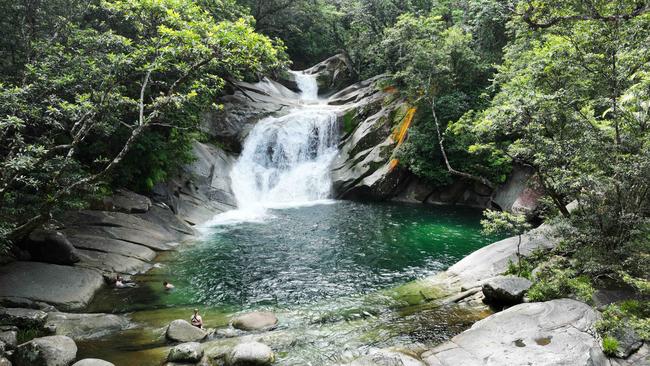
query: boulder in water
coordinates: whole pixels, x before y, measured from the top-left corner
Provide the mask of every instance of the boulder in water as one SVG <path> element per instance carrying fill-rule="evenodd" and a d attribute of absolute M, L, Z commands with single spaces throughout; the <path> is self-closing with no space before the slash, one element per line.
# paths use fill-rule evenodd
<path fill-rule="evenodd" d="M 273 329 L 277 327 L 278 319 L 273 313 L 269 312 L 253 312 L 240 315 L 232 319 L 231 323 L 233 327 L 241 330 L 250 331 L 265 330 L 269 330 Z"/>
<path fill-rule="evenodd" d="M 203 330 L 193 326 L 188 322 L 182 319 L 178 319 L 171 322 L 168 327 L 166 332 L 166 336 L 169 340 L 177 342 L 193 342 L 198 341 L 204 339 L 208 334 Z"/>
<path fill-rule="evenodd" d="M 203 356 L 203 350 L 200 343 L 194 342 L 190 342 L 177 345 L 171 349 L 167 357 L 167 361 L 172 362 L 181 362 L 194 363 L 200 361 Z"/>
<path fill-rule="evenodd" d="M 264 344 L 257 342 L 248 342 L 246 343 L 241 343 L 234 347 L 226 357 L 226 364 L 229 366 L 260 366 L 269 365 L 274 362 L 275 356 L 271 348 Z"/>
<path fill-rule="evenodd" d="M 23 344 L 17 347 L 13 361 L 16 366 L 67 366 L 73 363 L 76 357 L 77 351 L 77 347 L 74 341 L 70 338 L 66 336 L 49 336 L 47 337 L 37 338 L 29 342 Z"/>
<path fill-rule="evenodd" d="M 513 276 L 499 276 L 488 280 L 483 284 L 482 289 L 486 302 L 497 304 L 514 304 L 521 303 L 525 294 L 532 285 L 532 282 L 524 278 Z"/>
<path fill-rule="evenodd" d="M 72 366 L 116 366 L 112 363 L 99 359 L 92 358 L 88 358 L 79 361 L 73 364 Z"/>
<path fill-rule="evenodd" d="M 12 325 L 22 329 L 27 329 L 32 328 L 39 329 L 43 327 L 47 318 L 47 313 L 40 310 L 17 308 L 0 308 L 0 325 Z"/>

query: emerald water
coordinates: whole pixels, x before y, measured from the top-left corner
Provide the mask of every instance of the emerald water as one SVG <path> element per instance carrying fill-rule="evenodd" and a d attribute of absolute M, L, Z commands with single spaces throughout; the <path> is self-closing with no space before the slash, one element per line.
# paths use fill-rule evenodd
<path fill-rule="evenodd" d="M 264 339 L 279 354 L 279 365 L 322 365 L 337 362 L 372 347 L 437 343 L 462 330 L 478 316 L 460 309 L 440 308 L 421 301 L 409 301 L 408 293 L 421 291 L 402 285 L 445 269 L 469 253 L 494 240 L 480 234 L 480 211 L 474 209 L 389 203 L 377 204 L 334 201 L 324 204 L 268 211 L 265 218 L 258 222 L 243 222 L 213 227 L 206 231 L 202 239 L 185 246 L 178 252 L 161 257 L 159 265 L 147 274 L 137 277 L 138 287 L 133 289 L 109 289 L 99 295 L 91 306 L 92 311 L 128 313 L 137 324 L 135 328 L 115 336 L 80 343 L 80 354 L 101 357 L 120 365 L 157 365 L 165 354 L 163 334 L 165 325 L 175 318 L 189 318 L 193 307 L 200 307 L 208 327 L 227 330 L 229 317 L 239 312 L 264 309 L 275 312 L 281 321 L 278 330 L 265 334 Z M 221 337 L 218 332 L 211 342 L 227 344 L 236 343 L 239 339 Z M 177 287 L 171 292 L 163 291 L 162 284 L 166 279 Z"/>

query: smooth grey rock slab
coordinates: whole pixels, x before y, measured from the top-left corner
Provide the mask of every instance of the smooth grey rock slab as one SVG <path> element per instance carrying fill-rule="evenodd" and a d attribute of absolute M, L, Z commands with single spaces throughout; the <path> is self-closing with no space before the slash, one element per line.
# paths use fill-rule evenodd
<path fill-rule="evenodd" d="M 79 250 L 79 254 L 82 260 L 76 266 L 90 267 L 102 271 L 106 271 L 112 273 L 117 273 L 134 274 L 145 271 L 153 266 L 149 263 L 135 258 L 112 253 L 107 253 L 98 251 L 86 250 Z"/>
<path fill-rule="evenodd" d="M 104 283 L 103 277 L 98 271 L 86 268 L 50 264 L 35 262 L 14 262 L 0 268 L 0 299 L 9 298 L 13 301 L 19 298 L 51 304 L 62 310 L 69 310 L 80 309 L 87 305 L 94 295 L 95 291 L 99 289 Z"/>
<path fill-rule="evenodd" d="M 168 327 L 166 331 L 166 336 L 168 340 L 179 342 L 193 342 L 198 341 L 203 339 L 207 336 L 207 332 L 203 330 L 193 326 L 187 321 L 180 319 L 178 319 L 171 322 Z"/>
<path fill-rule="evenodd" d="M 77 249 L 84 249 L 116 254 L 134 258 L 145 261 L 150 261 L 154 259 L 156 255 L 156 252 L 145 246 L 132 243 L 121 240 L 98 236 L 88 235 L 77 235 L 68 237 L 70 241 Z"/>
<path fill-rule="evenodd" d="M 257 342 L 248 342 L 244 343 L 241 343 L 235 346 L 226 357 L 226 364 L 229 366 L 250 366 L 257 365 L 261 366 L 265 365 L 269 365 L 274 362 L 275 356 L 271 348 L 264 344 Z"/>
<path fill-rule="evenodd" d="M 47 318 L 47 313 L 40 310 L 17 308 L 0 308 L 0 325 L 12 325 L 22 329 L 34 328 L 39 329 L 43 327 Z"/>
<path fill-rule="evenodd" d="M 278 319 L 273 313 L 269 312 L 252 312 L 250 313 L 242 314 L 232 319 L 231 323 L 234 328 L 247 331 L 264 330 L 269 330 L 273 329 L 277 327 Z"/>
<path fill-rule="evenodd" d="M 499 304 L 514 304 L 521 303 L 525 294 L 532 285 L 532 282 L 525 278 L 513 276 L 497 276 L 485 282 L 481 288 L 487 302 Z"/>
<path fill-rule="evenodd" d="M 76 357 L 77 347 L 75 343 L 71 338 L 64 336 L 50 336 L 46 337 L 38 338 L 23 344 L 17 347 L 13 361 L 16 366 L 67 366 L 73 363 Z"/>
<path fill-rule="evenodd" d="M 92 314 L 74 313 L 52 312 L 47 315 L 46 327 L 55 329 L 55 334 L 68 336 L 76 340 L 95 338 L 126 329 L 132 324 L 127 317 L 111 314 L 96 313 Z"/>
<path fill-rule="evenodd" d="M 483 281 L 500 275 L 506 271 L 508 266 L 509 261 L 516 261 L 517 245 L 519 238 L 515 236 L 493 243 L 478 250 L 467 256 L 449 268 L 446 273 L 457 280 L 460 287 L 467 289 L 481 285 Z M 558 241 L 552 236 L 552 228 L 547 225 L 543 225 L 522 236 L 520 248 L 522 256 L 530 255 L 535 249 L 550 249 L 554 248 Z"/>
<path fill-rule="evenodd" d="M 495 366 L 499 365 L 520 366 L 528 365 L 545 366 L 567 365 L 578 366 L 589 366 L 610 365 L 601 349 L 599 340 L 594 337 L 595 331 L 593 327 L 599 316 L 591 307 L 581 302 L 569 299 L 560 299 L 546 302 L 519 304 L 475 323 L 470 329 L 456 336 L 449 341 L 423 354 L 422 358 L 428 366 L 455 366 L 459 365 L 470 366 Z"/>
<path fill-rule="evenodd" d="M 177 345 L 171 349 L 167 357 L 167 361 L 174 362 L 180 362 L 195 363 L 201 360 L 204 352 L 202 348 L 200 343 L 196 342 L 190 342 Z"/>
<path fill-rule="evenodd" d="M 128 190 L 118 189 L 113 196 L 108 197 L 104 199 L 104 204 L 111 205 L 113 210 L 126 213 L 145 213 L 151 208 L 152 204 L 151 200 L 147 197 Z"/>

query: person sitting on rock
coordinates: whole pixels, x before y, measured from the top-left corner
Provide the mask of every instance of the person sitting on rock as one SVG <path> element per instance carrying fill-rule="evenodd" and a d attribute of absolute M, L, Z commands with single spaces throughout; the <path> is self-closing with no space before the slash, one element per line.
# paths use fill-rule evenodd
<path fill-rule="evenodd" d="M 115 283 L 115 287 L 118 288 L 122 288 L 126 287 L 126 286 L 123 279 L 120 275 L 117 275 L 116 278 Z"/>
<path fill-rule="evenodd" d="M 174 285 L 166 281 L 164 281 L 163 284 L 165 290 L 170 290 L 174 289 Z"/>
<path fill-rule="evenodd" d="M 202 329 L 203 329 L 203 322 L 202 317 L 197 313 L 199 312 L 198 309 L 194 309 L 194 314 L 191 318 L 191 324 L 196 327 Z"/>

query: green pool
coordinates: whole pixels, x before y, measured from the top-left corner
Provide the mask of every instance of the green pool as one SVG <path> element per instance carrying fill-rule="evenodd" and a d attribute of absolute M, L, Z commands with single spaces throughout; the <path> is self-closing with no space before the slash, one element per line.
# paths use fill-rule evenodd
<path fill-rule="evenodd" d="M 139 287 L 126 290 L 107 290 L 98 295 L 91 307 L 91 311 L 129 313 L 138 325 L 134 329 L 109 337 L 80 342 L 80 355 L 101 357 L 120 365 L 158 365 L 166 352 L 162 335 L 166 323 L 177 318 L 189 318 L 191 308 L 200 307 L 208 326 L 225 329 L 232 314 L 244 311 L 261 309 L 274 311 L 280 319 L 280 328 L 266 336 L 269 343 L 279 355 L 279 365 L 319 365 L 342 361 L 371 347 L 381 347 L 442 341 L 470 324 L 477 316 L 458 309 L 446 309 L 398 303 L 389 290 L 416 279 L 425 277 L 445 269 L 466 255 L 495 240 L 480 233 L 481 212 L 475 209 L 389 203 L 362 203 L 338 201 L 328 204 L 269 211 L 267 217 L 257 222 L 244 222 L 208 228 L 201 239 L 184 247 L 180 252 L 161 256 L 159 265 L 147 274 L 137 277 Z M 174 283 L 175 290 L 168 292 L 161 289 L 164 280 Z M 214 342 L 233 342 L 238 339 L 215 337 Z"/>

